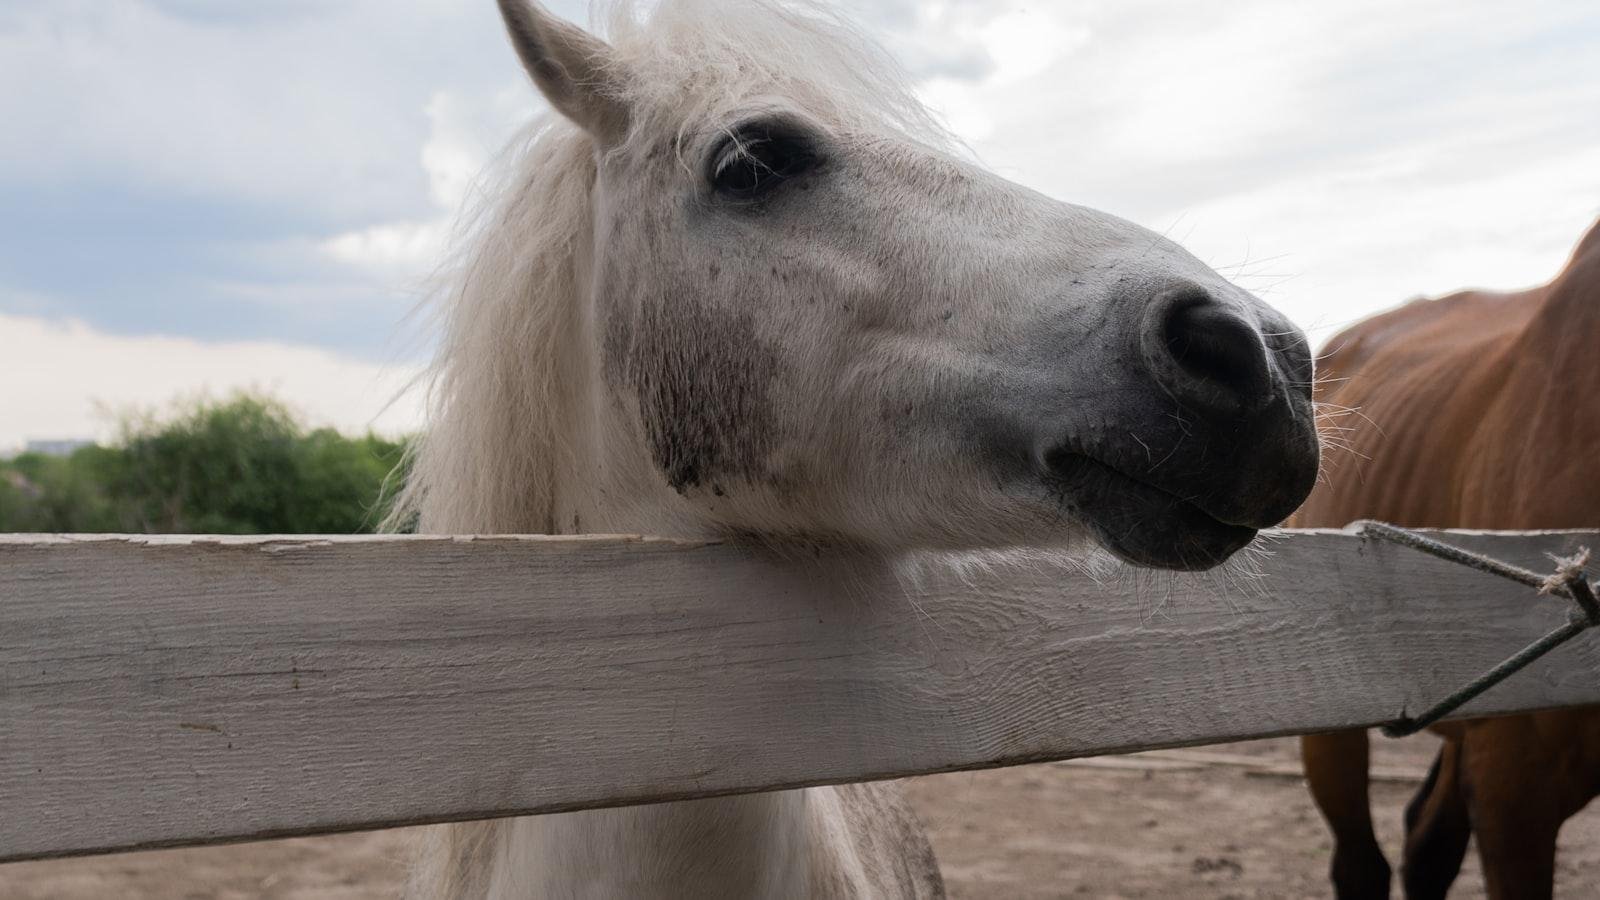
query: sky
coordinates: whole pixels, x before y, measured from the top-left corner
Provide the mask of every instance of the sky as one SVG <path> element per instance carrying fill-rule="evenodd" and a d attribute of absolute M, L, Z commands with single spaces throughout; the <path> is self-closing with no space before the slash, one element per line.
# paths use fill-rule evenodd
<path fill-rule="evenodd" d="M 274 391 L 312 423 L 399 433 L 421 422 L 417 391 L 399 395 L 427 359 L 429 344 L 410 315 L 478 170 L 541 105 L 506 44 L 491 0 L 0 0 L 0 385 L 0 452 L 34 439 L 109 437 L 120 412 L 248 386 Z M 1287 313 L 1319 341 L 1363 316 L 1410 298 L 1466 287 L 1519 288 L 1549 279 L 1600 209 L 1600 4 L 1587 0 L 1345 0 L 1335 3 L 1288 0 L 857 0 L 849 7 L 912 71 L 921 93 L 990 168 L 1052 196 L 1113 212 L 1166 234 Z M 564 0 L 547 5 L 572 21 L 587 21 L 586 4 Z"/>

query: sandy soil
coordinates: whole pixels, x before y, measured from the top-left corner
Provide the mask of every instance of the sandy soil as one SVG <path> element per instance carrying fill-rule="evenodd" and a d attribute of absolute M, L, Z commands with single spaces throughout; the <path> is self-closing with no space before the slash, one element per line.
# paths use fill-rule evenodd
<path fill-rule="evenodd" d="M 910 795 L 931 830 L 953 898 L 1028 900 L 1032 898 L 1325 898 L 1329 840 L 1298 776 L 1294 741 L 1276 740 L 915 779 L 909 783 Z M 7 900 L 100 900 L 106 898 L 197 900 L 372 900 L 396 895 L 408 832 L 393 831 L 0 866 L 0 898 Z M 1402 809 L 1433 755 L 1431 737 L 1375 743 L 1375 766 L 1390 777 L 1373 785 L 1381 836 L 1394 858 Z M 1600 809 L 1591 809 L 1569 821 L 1561 836 L 1557 896 L 1570 898 L 1600 897 Z M 1471 857 L 1452 897 L 1482 898 L 1482 881 Z"/>

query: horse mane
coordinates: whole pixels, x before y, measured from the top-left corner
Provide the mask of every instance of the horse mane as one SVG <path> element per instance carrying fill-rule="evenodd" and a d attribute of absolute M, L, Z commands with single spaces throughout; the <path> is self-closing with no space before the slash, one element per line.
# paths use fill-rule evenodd
<path fill-rule="evenodd" d="M 586 134 L 551 112 L 524 131 L 480 179 L 477 207 L 465 216 L 430 301 L 440 339 L 433 364 L 421 378 L 427 387 L 428 426 L 408 452 L 406 478 L 387 524 L 438 533 L 554 533 L 555 480 L 571 454 L 563 433 L 571 411 L 562 386 L 571 383 L 583 319 L 574 257 L 594 228 L 590 197 L 597 173 L 594 147 Z M 607 3 L 596 17 L 626 77 L 616 79 L 630 110 L 629 133 L 613 153 L 667 147 L 681 156 L 684 138 L 766 93 L 782 93 L 837 127 L 885 129 L 932 146 L 950 146 L 948 135 L 916 97 L 903 70 L 874 41 L 841 20 L 832 8 L 815 0 L 668 0 L 648 6 L 636 0 Z"/>

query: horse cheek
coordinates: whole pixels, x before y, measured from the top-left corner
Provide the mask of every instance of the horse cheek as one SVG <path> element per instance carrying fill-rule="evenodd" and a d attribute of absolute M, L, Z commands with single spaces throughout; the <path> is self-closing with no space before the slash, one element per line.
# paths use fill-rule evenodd
<path fill-rule="evenodd" d="M 753 317 L 743 312 L 713 308 L 708 301 L 679 297 L 650 304 L 641 311 L 626 370 L 639 406 L 643 429 L 656 465 L 669 485 L 681 495 L 702 486 L 720 493 L 740 482 L 751 483 L 765 480 L 767 460 L 775 449 L 777 428 L 770 399 L 778 370 L 777 355 L 757 331 Z"/>

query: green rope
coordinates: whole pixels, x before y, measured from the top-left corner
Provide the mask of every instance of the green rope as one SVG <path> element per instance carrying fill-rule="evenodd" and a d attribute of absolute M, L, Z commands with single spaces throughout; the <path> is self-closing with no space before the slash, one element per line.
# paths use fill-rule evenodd
<path fill-rule="evenodd" d="M 1401 737 L 1413 734 L 1440 720 L 1557 647 L 1589 628 L 1600 626 L 1600 603 L 1581 565 L 1564 565 L 1555 576 L 1545 575 L 1480 554 L 1474 553 L 1390 524 L 1368 520 L 1356 523 L 1359 536 L 1385 540 L 1490 574 L 1571 599 L 1577 604 L 1566 624 L 1548 633 L 1415 717 L 1402 717 L 1381 727 L 1382 733 L 1390 737 Z"/>

